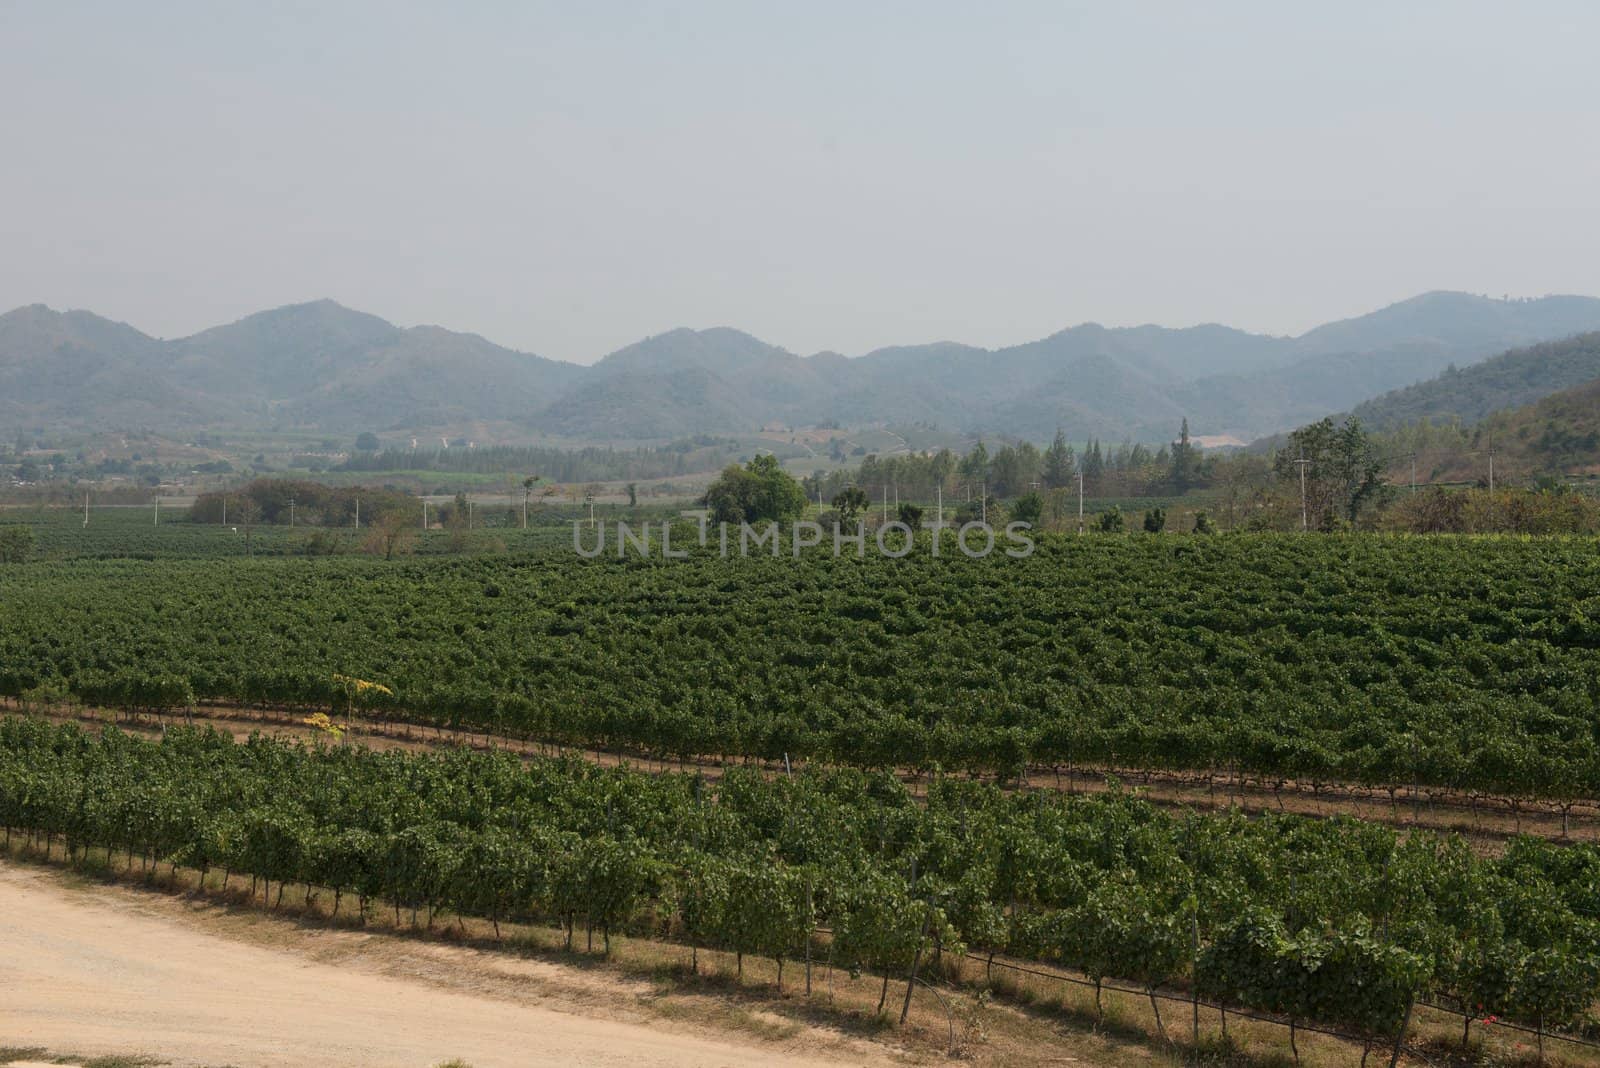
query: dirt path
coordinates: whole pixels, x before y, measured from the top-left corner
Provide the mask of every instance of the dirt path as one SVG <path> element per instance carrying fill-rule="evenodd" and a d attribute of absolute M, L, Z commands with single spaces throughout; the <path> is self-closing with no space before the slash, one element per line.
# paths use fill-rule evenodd
<path fill-rule="evenodd" d="M 0 1046 L 44 1047 L 56 1052 L 93 1055 L 146 1053 L 180 1065 L 319 1066 L 425 1068 L 456 1057 L 476 1068 L 518 1068 L 529 1065 L 822 1065 L 888 1062 L 876 1049 L 853 1050 L 806 1030 L 777 1043 L 726 1033 L 698 1033 L 618 1007 L 621 983 L 551 963 L 514 959 L 494 961 L 471 950 L 447 946 L 420 946 L 353 931 L 310 931 L 281 920 L 202 913 L 184 902 L 110 886 L 76 883 L 57 873 L 0 863 Z"/>

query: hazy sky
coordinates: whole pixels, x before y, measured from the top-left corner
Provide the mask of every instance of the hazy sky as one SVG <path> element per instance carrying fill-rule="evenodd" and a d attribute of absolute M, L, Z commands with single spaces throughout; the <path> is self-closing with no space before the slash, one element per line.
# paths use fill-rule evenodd
<path fill-rule="evenodd" d="M 1436 287 L 1515 295 L 1600 291 L 1600 5 L 1590 2 L 1060 3 L 432 3 L 90 3 L 0 0 L 0 309 L 33 302 L 92 309 L 164 337 L 184 334 L 267 307 L 326 296 L 403 324 L 436 323 L 549 356 L 588 362 L 625 343 L 677 326 L 734 325 L 798 352 L 948 339 L 992 346 L 1035 338 L 1076 322 L 1188 324 L 1208 319 L 1268 332 L 1293 332 Z"/>

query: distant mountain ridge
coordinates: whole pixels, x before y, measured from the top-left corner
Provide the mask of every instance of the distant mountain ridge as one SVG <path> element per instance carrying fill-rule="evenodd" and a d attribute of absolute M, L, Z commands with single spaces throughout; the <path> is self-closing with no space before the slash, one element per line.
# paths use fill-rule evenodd
<path fill-rule="evenodd" d="M 1514 349 L 1462 369 L 1449 369 L 1435 378 L 1379 396 L 1355 407 L 1352 413 L 1371 429 L 1386 430 L 1426 418 L 1436 423 L 1457 420 L 1471 425 L 1499 410 L 1528 405 L 1563 390 L 1600 378 L 1600 331 Z"/>
<path fill-rule="evenodd" d="M 927 423 L 969 432 L 1048 438 L 1059 424 L 1071 438 L 1165 440 L 1186 417 L 1194 433 L 1253 437 L 1282 430 L 1507 349 L 1600 328 L 1600 299 L 1564 296 L 1514 302 L 1438 291 L 1292 337 L 1260 336 L 1213 323 L 1186 328 L 1074 326 L 1037 341 L 993 350 L 947 342 L 884 348 L 853 359 L 829 352 L 803 357 L 732 328 L 677 329 L 627 345 L 587 368 L 501 347 L 478 336 L 430 326 L 404 328 L 326 300 L 270 310 L 169 342 L 84 311 L 57 312 L 37 304 L 0 315 L 0 433 L 11 428 L 305 428 L 346 435 L 365 429 L 418 431 L 470 422 L 505 422 L 538 432 L 597 441 L 650 440 L 695 433 L 748 431 L 764 425 Z"/>

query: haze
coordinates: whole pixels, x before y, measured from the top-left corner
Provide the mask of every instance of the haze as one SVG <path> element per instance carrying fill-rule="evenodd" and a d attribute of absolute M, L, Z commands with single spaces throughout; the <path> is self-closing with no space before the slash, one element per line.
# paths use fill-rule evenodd
<path fill-rule="evenodd" d="M 1435 288 L 1518 295 L 1600 291 L 1600 147 L 1587 112 L 1600 96 L 1600 8 L 1583 3 L 1157 4 L 478 4 L 422 9 L 389 4 L 75 4 L 0 2 L 0 310 L 35 301 L 88 309 L 173 337 L 272 305 L 327 296 L 404 324 L 441 323 L 554 358 L 589 362 L 622 344 L 677 326 L 734 325 L 798 351 L 862 352 L 893 341 L 948 339 L 993 346 L 1035 338 L 1075 322 L 1186 324 L 1211 320 L 1282 334 Z"/>

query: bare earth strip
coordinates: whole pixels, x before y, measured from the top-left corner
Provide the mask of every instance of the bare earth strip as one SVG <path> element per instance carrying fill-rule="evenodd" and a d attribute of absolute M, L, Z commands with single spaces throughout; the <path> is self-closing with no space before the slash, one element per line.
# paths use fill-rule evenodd
<path fill-rule="evenodd" d="M 493 994 L 470 988 L 482 955 L 453 947 L 426 947 L 427 960 L 410 960 L 413 949 L 356 932 L 301 932 L 291 924 L 267 921 L 288 934 L 236 931 L 183 915 L 181 904 L 99 885 L 71 886 L 52 873 L 0 864 L 0 1046 L 40 1047 L 89 1055 L 147 1053 L 181 1065 L 326 1066 L 422 1068 L 456 1057 L 477 1068 L 541 1065 L 655 1065 L 862 1064 L 885 1059 L 876 1050 L 848 1049 L 804 1032 L 781 1045 L 722 1034 L 691 1033 L 638 1014 L 635 1020 L 617 1019 L 615 991 L 592 990 L 594 1012 L 583 1011 L 583 987 L 607 981 L 547 962 L 505 961 L 499 968 L 525 974 L 484 977 Z"/>

